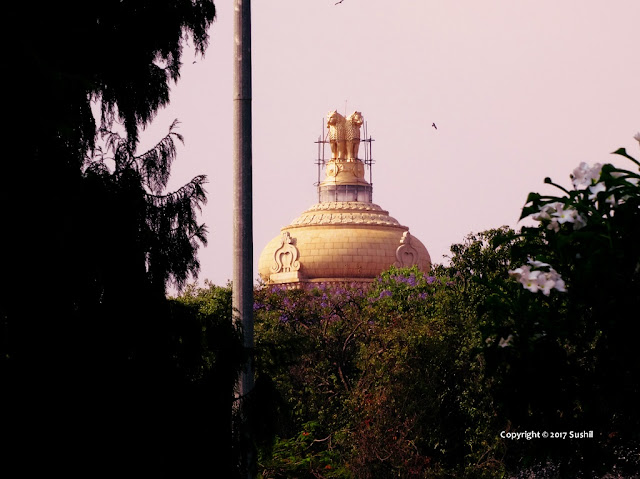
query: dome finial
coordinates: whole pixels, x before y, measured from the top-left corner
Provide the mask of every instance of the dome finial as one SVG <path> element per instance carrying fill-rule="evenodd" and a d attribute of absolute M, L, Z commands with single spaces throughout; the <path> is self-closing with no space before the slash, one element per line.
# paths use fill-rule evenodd
<path fill-rule="evenodd" d="M 353 161 L 358 159 L 358 152 L 360 141 L 360 128 L 364 122 L 361 112 L 355 111 L 346 118 L 335 110 L 328 112 L 327 119 L 327 127 L 329 130 L 329 137 L 332 155 L 332 160 Z"/>
<path fill-rule="evenodd" d="M 365 163 L 357 157 L 361 140 L 360 129 L 365 123 L 361 112 L 355 111 L 346 118 L 335 110 L 327 114 L 328 137 L 331 150 L 331 158 L 326 164 L 326 177 L 319 185 L 319 198 L 321 202 L 340 201 L 355 201 L 372 202 L 372 189 L 370 183 L 365 180 Z"/>

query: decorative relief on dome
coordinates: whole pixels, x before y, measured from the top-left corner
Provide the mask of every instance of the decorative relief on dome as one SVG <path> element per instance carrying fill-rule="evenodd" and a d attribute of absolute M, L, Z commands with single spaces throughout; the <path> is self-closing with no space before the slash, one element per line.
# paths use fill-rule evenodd
<path fill-rule="evenodd" d="M 332 160 L 327 163 L 326 170 L 326 174 L 327 178 L 334 178 L 341 174 L 340 179 L 345 175 L 351 175 L 356 178 L 364 179 L 365 170 L 363 162 L 360 160 Z"/>
<path fill-rule="evenodd" d="M 280 247 L 274 252 L 274 263 L 270 269 L 272 273 L 284 273 L 298 271 L 300 268 L 300 263 L 297 259 L 299 255 L 299 251 L 294 245 L 289 232 L 284 232 L 282 235 Z"/>
<path fill-rule="evenodd" d="M 397 268 L 410 267 L 419 263 L 419 253 L 411 244 L 412 235 L 408 231 L 404 232 L 400 241 L 400 245 L 396 250 L 396 256 L 397 260 L 394 264 Z"/>
<path fill-rule="evenodd" d="M 320 225 L 343 224 L 353 224 L 384 225 L 389 226 L 400 226 L 399 222 L 390 216 L 381 214 L 375 214 L 367 212 L 327 212 L 319 214 L 304 214 L 292 221 L 291 226 L 309 226 Z"/>
<path fill-rule="evenodd" d="M 377 205 L 369 203 L 353 202 L 334 202 L 330 203 L 319 203 L 313 206 L 292 221 L 290 226 L 306 226 L 340 224 L 358 224 L 396 226 L 401 226 L 398 221 Z"/>
<path fill-rule="evenodd" d="M 356 202 L 324 202 L 315 204 L 303 213 L 308 213 L 312 211 L 325 210 L 354 210 L 377 211 L 387 213 L 379 206 L 372 203 Z"/>

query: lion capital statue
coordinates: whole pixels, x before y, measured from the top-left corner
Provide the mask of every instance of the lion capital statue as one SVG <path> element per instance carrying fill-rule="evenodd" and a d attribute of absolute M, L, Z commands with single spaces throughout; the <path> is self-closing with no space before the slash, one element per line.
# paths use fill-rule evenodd
<path fill-rule="evenodd" d="M 364 122 L 361 112 L 355 111 L 346 118 L 346 137 L 347 159 L 349 162 L 358 159 L 358 152 L 360 144 L 360 128 Z"/>
<path fill-rule="evenodd" d="M 364 121 L 361 113 L 356 111 L 346 118 L 335 110 L 328 113 L 327 118 L 327 128 L 329 128 L 329 139 L 332 155 L 332 160 L 338 160 L 355 161 L 357 158 L 360 140 L 360 128 Z"/>

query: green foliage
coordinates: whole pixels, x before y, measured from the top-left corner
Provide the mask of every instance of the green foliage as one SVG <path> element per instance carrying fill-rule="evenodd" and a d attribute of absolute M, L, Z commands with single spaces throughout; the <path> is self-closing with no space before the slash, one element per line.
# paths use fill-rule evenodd
<path fill-rule="evenodd" d="M 362 477 L 418 477 L 453 474 L 462 477 L 493 477 L 501 466 L 496 459 L 497 435 L 487 433 L 492 422 L 491 401 L 483 385 L 483 374 L 478 350 L 480 337 L 470 315 L 460 308 L 461 285 L 444 274 L 428 277 L 415 268 L 404 270 L 392 268 L 368 288 L 338 286 L 303 289 L 264 288 L 256 293 L 256 332 L 259 374 L 271 377 L 286 405 L 280 412 L 278 436 L 271 455 L 265 450 L 260 458 L 264 477 Z M 332 476 L 320 468 L 325 457 L 331 457 Z M 314 438 L 321 437 L 323 441 L 307 445 L 310 423 L 314 429 Z"/>
<path fill-rule="evenodd" d="M 228 389 L 232 387 L 243 361 L 241 332 L 231 318 L 231 286 L 221 288 L 206 281 L 204 289 L 190 285 L 177 297 L 171 300 L 175 322 L 175 332 L 173 338 L 175 350 L 173 356 L 176 361 L 175 367 L 183 372 L 185 381 L 194 382 L 206 380 L 211 374 L 227 376 L 223 381 Z M 226 392 L 231 398 L 230 389 Z"/>
<path fill-rule="evenodd" d="M 302 425 L 302 429 L 300 433 L 288 439 L 276 438 L 276 443 L 269 457 L 262 457 L 260 461 L 264 463 L 262 477 L 276 479 L 285 479 L 293 477 L 302 478 L 306 477 L 313 478 L 321 477 L 326 478 L 350 478 L 351 474 L 345 466 L 341 464 L 339 455 L 332 447 L 330 441 L 326 447 L 323 443 L 332 440 L 331 434 L 324 438 L 318 438 L 316 433 L 319 428 L 318 422 L 309 422 Z"/>
<path fill-rule="evenodd" d="M 281 399 L 277 430 L 279 438 L 275 443 L 274 451 L 289 447 L 287 441 L 305 431 L 306 423 L 316 422 L 315 437 L 331 437 L 315 445 L 309 456 L 345 457 L 345 440 L 350 419 L 348 409 L 343 408 L 357 382 L 359 372 L 354 364 L 359 342 L 367 333 L 367 323 L 362 314 L 364 292 L 351 286 L 333 288 L 323 287 L 312 289 L 285 289 L 277 287 L 265 287 L 255 292 L 257 367 L 257 378 L 273 380 Z M 272 461 L 265 457 L 261 465 L 266 477 L 290 466 L 277 461 L 279 455 Z M 341 469 L 337 463 L 332 462 L 334 478 Z"/>
<path fill-rule="evenodd" d="M 391 268 L 365 288 L 340 286 L 293 289 L 266 286 L 256 293 L 256 331 L 259 375 L 270 378 L 281 400 L 275 445 L 261 450 L 262 477 L 451 477 L 474 478 L 540 474 L 579 477 L 600 477 L 609 472 L 631 473 L 638 469 L 640 360 L 635 352 L 635 311 L 640 310 L 640 194 L 637 173 L 606 165 L 594 170 L 582 164 L 574 173 L 576 188 L 559 197 L 530 194 L 522 216 L 534 214 L 541 226 L 516 232 L 505 227 L 470 235 L 462 243 L 453 245 L 449 265 L 436 265 L 429 276 L 417 270 Z M 514 441 L 501 437 L 501 432 L 594 430 L 594 439 Z M 329 476 L 321 465 L 331 462 L 333 475 Z M 579 182 L 591 181 L 582 189 Z"/>
<path fill-rule="evenodd" d="M 172 455 L 182 459 L 172 474 L 188 477 L 192 477 L 216 473 L 230 478 L 237 477 L 238 456 L 240 445 L 233 433 L 234 390 L 239 371 L 245 361 L 241 332 L 232 319 L 231 286 L 223 288 L 205 281 L 205 288 L 188 285 L 181 295 L 170 300 L 170 326 L 171 368 L 175 389 L 181 393 L 175 396 L 172 405 L 179 419 L 174 431 L 179 440 L 172 444 Z"/>

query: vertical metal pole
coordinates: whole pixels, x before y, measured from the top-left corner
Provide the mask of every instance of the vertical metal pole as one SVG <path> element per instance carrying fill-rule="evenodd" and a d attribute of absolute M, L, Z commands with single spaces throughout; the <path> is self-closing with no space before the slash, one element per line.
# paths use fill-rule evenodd
<path fill-rule="evenodd" d="M 241 403 L 253 391 L 254 383 L 253 356 L 254 351 L 253 322 L 253 252 L 252 229 L 252 122 L 251 109 L 252 95 L 251 72 L 251 17 L 250 0 L 234 0 L 234 168 L 234 172 L 233 283 L 232 302 L 237 321 L 241 322 L 244 335 L 244 346 L 249 358 L 241 373 L 238 388 L 238 393 Z M 243 414 L 243 463 L 247 470 L 246 478 L 254 478 L 255 461 L 252 441 L 246 426 L 246 418 Z"/>

